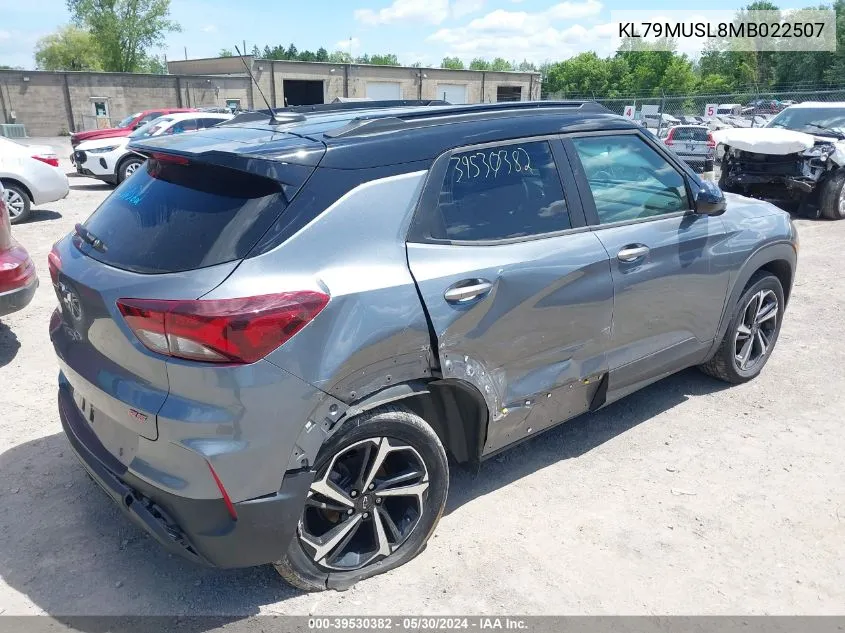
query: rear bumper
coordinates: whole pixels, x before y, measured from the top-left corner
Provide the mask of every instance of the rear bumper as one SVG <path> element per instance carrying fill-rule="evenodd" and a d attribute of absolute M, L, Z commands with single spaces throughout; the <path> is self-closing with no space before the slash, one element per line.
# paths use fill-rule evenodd
<path fill-rule="evenodd" d="M 237 521 L 232 520 L 222 499 L 194 499 L 178 496 L 155 487 L 135 476 L 102 445 L 77 407 L 68 383 L 60 383 L 58 405 L 62 425 L 74 451 L 89 474 L 118 505 L 130 519 L 146 531 L 170 552 L 196 562 L 222 568 L 245 567 L 269 563 L 281 558 L 294 535 L 307 493 L 313 478 L 313 472 L 305 470 L 287 474 L 279 491 L 275 494 L 234 504 L 238 517 Z"/>
<path fill-rule="evenodd" d="M 0 316 L 4 316 L 20 310 L 26 307 L 31 301 L 38 287 L 39 283 L 36 277 L 26 286 L 13 290 L 2 293 L 0 293 Z"/>

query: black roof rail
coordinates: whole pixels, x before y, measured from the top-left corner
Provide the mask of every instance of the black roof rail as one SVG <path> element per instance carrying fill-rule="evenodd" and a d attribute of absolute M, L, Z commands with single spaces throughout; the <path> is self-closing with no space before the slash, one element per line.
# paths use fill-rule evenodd
<path fill-rule="evenodd" d="M 430 119 L 480 113 L 507 113 L 516 110 L 546 109 L 551 110 L 570 110 L 582 112 L 610 113 L 606 108 L 593 101 L 522 101 L 518 102 L 505 102 L 490 104 L 480 104 L 444 107 L 438 110 L 427 109 L 416 111 L 411 110 L 389 116 L 383 116 L 377 113 L 365 114 L 352 120 L 347 125 L 325 133 L 327 138 L 342 138 L 362 134 L 386 132 L 411 127 L 414 121 L 421 119 Z"/>
<path fill-rule="evenodd" d="M 294 112 L 281 112 L 279 115 L 279 110 L 274 111 L 274 113 L 267 109 L 256 111 L 245 111 L 238 114 L 231 119 L 222 122 L 220 125 L 230 125 L 240 123 L 262 121 L 278 125 L 299 122 L 307 120 L 303 114 Z"/>
<path fill-rule="evenodd" d="M 274 110 L 278 112 L 315 113 L 356 110 L 404 107 L 416 107 L 427 106 L 450 105 L 447 101 L 441 100 L 374 100 L 370 101 L 362 100 L 351 102 L 336 102 L 320 104 L 291 106 Z"/>
<path fill-rule="evenodd" d="M 379 101 L 367 101 L 345 102 L 296 106 L 288 106 L 280 108 L 244 111 L 224 123 L 231 124 L 250 122 L 273 119 L 269 124 L 276 125 L 300 122 L 306 120 L 305 115 L 310 113 L 314 114 L 355 110 L 383 109 L 403 107 L 441 106 L 450 105 L 447 101 L 439 100 L 383 100 Z"/>

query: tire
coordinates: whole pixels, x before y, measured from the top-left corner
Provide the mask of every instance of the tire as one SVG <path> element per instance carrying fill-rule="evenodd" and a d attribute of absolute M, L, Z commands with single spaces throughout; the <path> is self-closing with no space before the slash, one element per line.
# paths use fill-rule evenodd
<path fill-rule="evenodd" d="M 116 170 L 116 184 L 120 184 L 127 178 L 132 175 L 136 169 L 145 162 L 142 158 L 135 156 L 130 156 L 121 160 Z"/>
<path fill-rule="evenodd" d="M 819 207 L 821 217 L 831 220 L 838 220 L 845 219 L 845 191 L 843 191 L 843 185 L 845 185 L 845 169 L 840 169 L 823 183 L 819 198 Z"/>
<path fill-rule="evenodd" d="M 781 327 L 784 311 L 784 295 L 782 286 L 778 278 L 772 274 L 764 271 L 759 271 L 752 276 L 734 309 L 729 326 L 719 347 L 713 357 L 699 368 L 708 375 L 732 384 L 740 384 L 753 379 L 760 373 L 774 350 Z M 758 297 L 763 297 L 763 309 L 773 300 L 777 302 L 773 315 L 758 324 L 756 318 L 750 319 L 752 311 L 751 303 Z M 751 331 L 750 337 L 753 341 L 745 367 L 740 358 L 746 348 L 742 341 L 748 341 L 748 336 L 739 330 L 741 326 Z M 762 352 L 760 340 L 768 343 Z M 749 323 L 755 323 L 756 327 L 748 327 Z M 762 337 L 756 340 L 758 330 Z M 751 361 L 759 354 L 755 363 Z M 765 311 L 764 317 L 770 313 Z"/>
<path fill-rule="evenodd" d="M 295 535 L 284 557 L 273 564 L 277 571 L 291 585 L 304 591 L 320 591 L 328 588 L 344 590 L 361 580 L 393 569 L 409 561 L 422 551 L 442 515 L 448 491 L 449 470 L 445 451 L 436 433 L 421 417 L 400 406 L 386 404 L 349 421 L 320 449 L 315 465 L 317 473 Z M 333 473 L 332 482 L 338 481 L 346 505 L 352 500 L 354 508 L 335 503 L 338 510 L 315 507 L 317 502 L 333 501 L 338 497 L 327 497 L 319 492 L 326 489 L 329 473 Z M 350 525 L 349 529 L 335 547 L 325 550 L 330 539 L 324 536 L 331 529 L 342 531 L 342 525 Z M 411 486 L 424 487 L 418 496 L 386 493 Z M 386 484 L 394 471 L 404 473 L 405 479 L 394 484 Z M 365 486 L 369 470 L 381 473 L 372 478 L 373 484 Z M 374 488 L 373 493 L 356 495 L 358 485 L 368 491 Z M 320 551 L 314 544 L 321 536 L 324 550 Z M 360 464 L 381 465 L 370 469 L 360 468 Z M 337 495 L 338 486 L 333 483 L 329 489 Z M 336 480 L 335 476 L 343 472 L 350 475 Z M 408 479 L 409 472 L 421 474 Z M 410 467 L 402 466 L 407 459 Z M 384 454 L 388 459 L 378 460 Z M 393 521 L 398 515 L 402 521 Z"/>
<path fill-rule="evenodd" d="M 31 202 L 28 194 L 24 189 L 17 185 L 9 183 L 9 184 L 4 183 L 5 192 L 7 205 L 11 224 L 18 224 L 26 221 L 29 217 L 31 213 Z"/>

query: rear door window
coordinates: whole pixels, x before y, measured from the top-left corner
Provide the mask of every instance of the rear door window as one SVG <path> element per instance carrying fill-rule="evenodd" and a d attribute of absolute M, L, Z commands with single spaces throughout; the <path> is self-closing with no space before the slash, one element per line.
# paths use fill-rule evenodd
<path fill-rule="evenodd" d="M 89 256 L 112 266 L 141 273 L 169 273 L 210 266 L 243 258 L 287 206 L 282 184 L 277 181 L 229 169 L 199 164 L 181 165 L 151 159 L 111 194 L 84 224 L 85 228 L 105 245 L 97 250 L 82 242 L 79 247 Z"/>
<path fill-rule="evenodd" d="M 558 171 L 554 161 L 550 145 L 546 140 L 501 145 L 462 152 L 452 155 L 440 193 L 433 238 L 457 241 L 487 241 L 532 236 L 568 229 L 572 226 Z"/>

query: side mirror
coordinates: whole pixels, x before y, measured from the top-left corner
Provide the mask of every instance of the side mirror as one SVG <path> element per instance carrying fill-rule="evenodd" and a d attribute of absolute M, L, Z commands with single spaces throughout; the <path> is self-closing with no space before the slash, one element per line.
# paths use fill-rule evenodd
<path fill-rule="evenodd" d="M 132 128 L 134 130 L 136 130 L 142 127 L 143 123 L 139 122 L 140 123 L 136 123 Z"/>
<path fill-rule="evenodd" d="M 701 181 L 701 185 L 694 199 L 694 212 L 701 215 L 718 216 L 725 212 L 726 208 L 726 201 L 723 193 L 715 184 L 709 181 Z"/>

